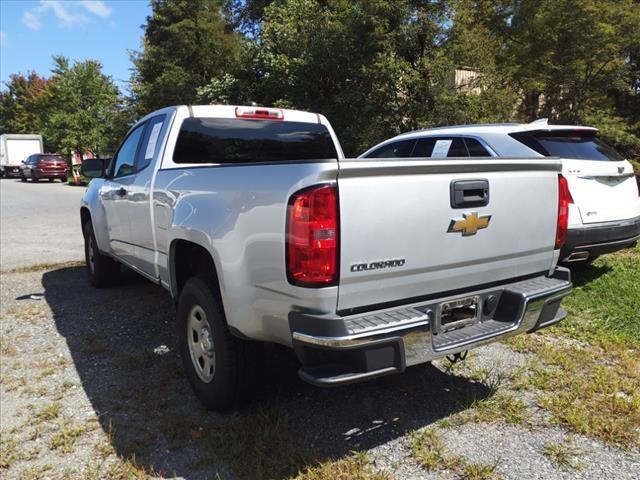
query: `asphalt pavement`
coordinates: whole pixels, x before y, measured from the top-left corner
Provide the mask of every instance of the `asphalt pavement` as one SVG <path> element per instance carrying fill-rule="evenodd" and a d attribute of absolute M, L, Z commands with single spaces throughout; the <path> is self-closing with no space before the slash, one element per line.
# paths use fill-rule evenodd
<path fill-rule="evenodd" d="M 37 264 L 50 264 L 84 259 L 83 240 L 80 227 L 79 207 L 81 198 L 86 188 L 63 184 L 57 180 L 52 183 L 44 181 L 34 184 L 31 181 L 24 183 L 17 179 L 2 178 L 0 184 L 0 270 L 4 271 Z"/>

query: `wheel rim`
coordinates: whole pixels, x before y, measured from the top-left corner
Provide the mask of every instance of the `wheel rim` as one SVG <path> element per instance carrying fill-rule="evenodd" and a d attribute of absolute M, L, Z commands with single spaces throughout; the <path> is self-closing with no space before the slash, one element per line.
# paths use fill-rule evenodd
<path fill-rule="evenodd" d="M 208 383 L 212 381 L 215 373 L 215 351 L 211 327 L 207 319 L 206 312 L 198 305 L 194 305 L 190 310 L 187 323 L 187 340 L 190 356 L 195 370 L 198 376 L 203 382 Z"/>
<path fill-rule="evenodd" d="M 95 256 L 92 238 L 88 238 L 87 243 L 87 261 L 89 268 L 92 274 L 94 272 Z"/>

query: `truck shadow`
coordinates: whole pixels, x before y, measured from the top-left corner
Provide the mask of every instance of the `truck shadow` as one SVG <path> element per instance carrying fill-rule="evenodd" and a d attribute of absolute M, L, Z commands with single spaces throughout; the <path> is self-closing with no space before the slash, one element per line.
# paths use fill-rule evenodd
<path fill-rule="evenodd" d="M 608 265 L 595 265 L 584 262 L 578 262 L 574 265 L 569 265 L 571 271 L 574 287 L 580 287 L 585 285 L 610 272 L 613 269 Z"/>
<path fill-rule="evenodd" d="M 233 413 L 224 415 L 204 411 L 196 399 L 183 375 L 174 340 L 174 312 L 172 302 L 165 291 L 132 273 L 125 273 L 120 287 L 104 290 L 90 288 L 83 268 L 73 267 L 49 271 L 43 274 L 44 297 L 52 310 L 58 332 L 65 338 L 84 390 L 116 452 L 121 458 L 135 458 L 140 467 L 187 478 L 227 478 L 231 473 L 238 478 L 282 478 L 324 460 L 341 457 L 355 450 L 366 450 L 398 438 L 415 429 L 427 426 L 492 393 L 486 386 L 442 371 L 430 365 L 410 368 L 406 373 L 360 384 L 326 390 L 310 386 L 298 380 L 296 359 L 285 348 L 267 347 L 265 356 L 264 385 L 252 403 Z"/>

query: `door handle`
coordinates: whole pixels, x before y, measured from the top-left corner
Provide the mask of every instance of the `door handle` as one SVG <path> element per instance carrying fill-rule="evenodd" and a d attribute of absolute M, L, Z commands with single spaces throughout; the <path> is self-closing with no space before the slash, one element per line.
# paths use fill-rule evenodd
<path fill-rule="evenodd" d="M 119 196 L 125 196 L 127 194 L 127 190 L 123 187 L 122 187 L 116 191 L 116 195 Z"/>
<path fill-rule="evenodd" d="M 450 185 L 450 199 L 452 208 L 461 208 L 487 206 L 489 202 L 489 182 L 485 179 L 477 180 L 462 180 L 452 181 Z"/>

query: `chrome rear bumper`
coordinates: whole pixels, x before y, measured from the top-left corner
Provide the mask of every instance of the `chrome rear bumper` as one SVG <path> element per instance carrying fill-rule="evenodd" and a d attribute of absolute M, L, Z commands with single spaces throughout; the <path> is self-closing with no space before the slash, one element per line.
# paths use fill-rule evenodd
<path fill-rule="evenodd" d="M 338 385 L 403 371 L 408 366 L 424 363 L 518 334 L 538 330 L 562 320 L 567 314 L 560 308 L 560 301 L 571 292 L 570 271 L 559 267 L 552 277 L 541 276 L 454 296 L 439 298 L 349 317 L 322 316 L 297 312 L 290 313 L 290 323 L 294 348 L 303 365 L 299 373 L 302 379 L 320 386 Z M 444 302 L 476 295 L 481 299 L 482 313 L 478 323 L 443 333 L 438 329 L 437 306 Z"/>

